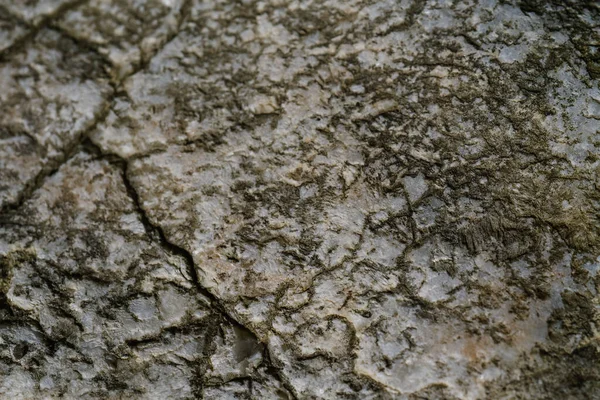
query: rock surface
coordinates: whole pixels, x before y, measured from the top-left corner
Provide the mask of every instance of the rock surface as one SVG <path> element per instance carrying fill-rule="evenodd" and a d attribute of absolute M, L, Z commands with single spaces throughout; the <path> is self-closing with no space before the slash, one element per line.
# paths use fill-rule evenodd
<path fill-rule="evenodd" d="M 595 1 L 407 1 L 333 0 L 323 1 L 119 0 L 0 2 L 0 378 L 0 398 L 270 399 L 592 399 L 600 397 L 600 28 L 600 8 Z"/>

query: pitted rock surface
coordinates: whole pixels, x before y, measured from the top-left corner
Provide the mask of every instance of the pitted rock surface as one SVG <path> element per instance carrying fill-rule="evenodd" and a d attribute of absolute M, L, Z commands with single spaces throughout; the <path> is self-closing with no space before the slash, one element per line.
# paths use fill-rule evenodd
<path fill-rule="evenodd" d="M 0 398 L 272 399 L 594 399 L 600 397 L 600 25 L 600 7 L 593 1 L 471 1 L 119 0 L 0 2 L 0 105 L 0 207 Z"/>

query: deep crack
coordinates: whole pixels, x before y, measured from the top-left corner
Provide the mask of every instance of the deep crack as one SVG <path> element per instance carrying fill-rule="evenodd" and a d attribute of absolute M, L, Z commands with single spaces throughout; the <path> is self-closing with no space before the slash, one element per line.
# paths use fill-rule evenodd
<path fill-rule="evenodd" d="M 254 332 L 235 319 L 226 309 L 218 298 L 201 284 L 195 266 L 192 255 L 185 249 L 169 241 L 166 237 L 162 228 L 152 223 L 140 203 L 139 196 L 128 176 L 128 161 L 117 155 L 103 152 L 103 150 L 87 138 L 83 143 L 86 148 L 90 149 L 96 154 L 100 155 L 112 164 L 118 166 L 122 173 L 123 183 L 129 196 L 133 202 L 147 234 L 152 238 L 158 240 L 161 245 L 171 253 L 184 259 L 188 268 L 188 272 L 198 293 L 209 299 L 210 303 L 212 309 L 222 316 L 224 322 L 226 322 L 237 328 L 245 331 L 251 333 L 255 340 L 263 345 L 266 356 L 264 359 L 268 371 L 275 374 L 279 381 L 293 397 L 293 399 L 298 399 L 293 388 L 282 375 L 280 369 L 274 366 L 266 343 L 262 343 Z"/>

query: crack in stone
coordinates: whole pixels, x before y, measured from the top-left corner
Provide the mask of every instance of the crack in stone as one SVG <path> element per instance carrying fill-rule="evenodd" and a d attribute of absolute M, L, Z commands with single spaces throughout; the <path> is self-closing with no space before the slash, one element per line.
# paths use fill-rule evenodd
<path fill-rule="evenodd" d="M 35 24 L 33 24 L 15 15 L 4 7 L 0 5 L 0 12 L 5 13 L 29 28 L 29 32 L 2 51 L 0 51 L 0 60 L 1 60 L 13 53 L 17 52 L 28 43 L 43 29 L 51 27 L 53 20 L 60 18 L 69 11 L 87 2 L 89 0 L 75 0 L 71 2 L 67 2 L 58 7 L 54 12 L 43 17 L 42 20 Z"/>
<path fill-rule="evenodd" d="M 173 254 L 182 257 L 185 261 L 188 268 L 188 272 L 195 287 L 197 292 L 209 300 L 211 308 L 222 317 L 222 322 L 226 322 L 237 328 L 247 332 L 251 334 L 257 342 L 261 342 L 253 331 L 234 318 L 226 309 L 218 298 L 201 284 L 195 266 L 192 255 L 185 249 L 173 243 L 167 239 L 162 228 L 158 225 L 152 223 L 140 203 L 139 195 L 130 180 L 128 174 L 128 168 L 129 162 L 120 156 L 103 152 L 101 148 L 94 143 L 87 137 L 83 143 L 84 146 L 103 158 L 120 168 L 122 179 L 128 195 L 131 199 L 137 212 L 148 235 L 156 240 L 166 249 Z M 266 343 L 262 343 L 264 347 L 264 355 L 263 359 L 268 371 L 275 377 L 292 396 L 294 400 L 298 398 L 293 388 L 281 373 L 280 369 L 276 368 L 273 362 Z"/>
<path fill-rule="evenodd" d="M 323 42 L 333 47 L 312 48 L 306 34 L 316 32 L 311 20 L 284 9 L 282 20 L 271 20 L 301 39 L 275 34 L 287 43 L 270 44 L 270 50 L 294 49 L 293 56 L 278 55 L 284 64 L 303 60 L 291 58 L 315 50 L 315 66 L 301 69 L 304 82 L 269 83 L 268 78 L 252 74 L 260 58 L 235 53 L 242 75 L 212 77 L 223 65 L 203 61 L 223 59 L 224 52 L 268 45 L 248 21 L 222 21 L 213 13 L 203 20 L 215 23 L 215 37 L 231 31 L 231 50 L 223 40 L 193 50 L 194 28 L 185 23 L 187 10 L 171 24 L 166 40 L 128 64 L 122 79 L 111 78 L 111 90 L 103 91 L 102 109 L 58 157 L 52 159 L 5 212 L 19 210 L 56 171 L 80 152 L 102 160 L 128 213 L 116 209 L 110 218 L 122 218 L 161 255 L 178 259 L 172 273 L 201 311 L 209 328 L 202 351 L 195 351 L 194 392 L 201 398 L 213 389 L 256 391 L 267 381 L 296 398 L 380 397 L 439 398 L 501 396 L 508 384 L 519 381 L 511 391 L 538 394 L 534 381 L 555 389 L 578 374 L 586 385 L 597 376 L 594 354 L 580 357 L 598 338 L 585 325 L 596 319 L 578 311 L 591 309 L 597 300 L 596 237 L 595 202 L 593 171 L 568 167 L 569 157 L 583 163 L 568 143 L 563 157 L 553 152 L 554 135 L 588 145 L 590 137 L 576 138 L 579 121 L 561 133 L 552 110 L 585 109 L 585 92 L 567 81 L 586 82 L 573 63 L 564 73 L 557 64 L 537 59 L 553 41 L 547 38 L 528 48 L 527 60 L 511 62 L 510 57 L 522 57 L 521 50 L 509 49 L 515 42 L 503 37 L 486 39 L 461 27 L 476 5 L 468 9 L 415 0 L 399 19 L 389 20 L 374 10 L 366 31 L 354 28 L 349 38 L 366 50 L 343 57 L 335 39 Z M 259 336 L 262 340 L 260 372 L 218 372 L 222 339 L 231 345 L 231 337 L 214 333 L 234 328 L 252 336 L 258 358 Z M 218 124 L 228 118 L 219 115 L 198 126 L 217 107 L 239 111 L 256 88 L 285 88 L 277 97 L 259 96 L 233 117 L 231 130 Z M 171 78 L 161 68 L 164 55 L 171 70 L 203 67 L 216 83 L 228 79 L 225 91 L 192 88 L 204 76 L 195 71 Z M 46 21 L 80 47 L 101 56 L 103 67 L 112 60 L 90 37 Z M 519 26 L 521 15 L 504 2 L 488 16 L 483 10 L 473 14 L 485 23 L 502 16 Z M 334 59 L 349 73 L 346 79 L 325 68 L 317 84 L 310 86 L 312 71 Z M 291 144 L 296 127 L 282 124 L 303 111 L 310 116 L 298 120 L 307 139 L 300 145 Z M 397 37 L 408 45 L 390 62 L 395 46 L 384 35 L 422 33 L 423 43 L 414 37 Z M 184 323 L 126 342 L 139 349 Z M 327 94 L 317 119 L 304 105 L 319 109 L 320 101 L 293 92 Z M 3 216 L 8 232 L 38 228 Z M 336 117 L 326 120 L 334 106 L 356 117 L 345 125 Z M 223 133 L 224 139 L 211 146 L 204 127 Z M 351 133 L 344 146 L 333 143 L 343 127 Z M 582 297 L 570 305 L 562 294 L 569 291 Z M 583 363 L 565 375 L 559 371 L 573 361 Z M 144 296 L 170 301 L 145 286 Z M 152 129 L 168 134 L 153 143 Z M 98 195 L 99 186 L 90 181 L 87 189 Z M 588 119 L 599 120 L 590 102 Z M 549 60 L 562 58 L 559 50 L 549 53 Z M 500 61 L 501 50 L 508 50 L 508 62 Z M 119 142 L 121 132 L 136 140 Z M 181 115 L 170 115 L 170 100 Z M 153 79 L 165 80 L 165 85 L 146 84 Z M 117 147 L 102 138 L 113 134 Z M 385 105 L 390 97 L 399 101 L 393 107 Z M 563 100 L 560 88 L 575 100 Z M 73 190 L 83 190 L 83 183 L 74 182 Z M 73 277 L 86 280 L 86 269 Z M 534 355 L 536 366 L 522 360 Z M 223 94 L 229 101 L 210 102 Z M 539 83 L 534 69 L 543 68 Z M 126 106 L 140 109 L 127 115 Z M 282 118 L 272 116 L 275 105 Z M 574 334 L 586 339 L 575 344 Z M 149 146 L 136 148 L 146 138 Z M 507 24 L 498 31 L 511 32 Z"/>
<path fill-rule="evenodd" d="M 82 130 L 80 135 L 71 143 L 61 157 L 57 160 L 48 164 L 37 174 L 35 178 L 26 185 L 15 202 L 5 204 L 0 210 L 0 215 L 20 209 L 23 205 L 47 179 L 53 175 L 76 154 L 76 150 L 93 131 L 97 129 L 98 125 L 104 122 L 114 104 L 120 88 L 125 80 L 146 68 L 154 56 L 158 53 L 181 32 L 181 28 L 185 20 L 186 11 L 191 7 L 191 0 L 186 0 L 181 11 L 182 16 L 177 29 L 147 60 L 129 74 L 117 80 L 109 80 L 113 93 L 106 99 L 106 103 L 101 112 L 92 119 L 90 127 Z M 70 3 L 66 3 L 53 14 L 47 17 L 34 29 L 22 39 L 24 45 L 43 29 L 47 27 L 57 31 L 71 40 L 78 46 L 96 54 L 108 64 L 111 64 L 106 57 L 98 51 L 97 47 L 86 41 L 75 37 L 57 25 L 52 22 L 61 17 L 70 10 L 86 3 L 87 0 L 81 0 Z M 0 53 L 0 60 L 21 49 L 21 46 L 12 45 Z M 4 10 L 1 5 L 0 11 Z"/>
<path fill-rule="evenodd" d="M 119 92 L 122 85 L 128 78 L 146 69 L 155 56 L 159 53 L 182 32 L 184 24 L 192 4 L 192 0 L 184 0 L 180 12 L 179 20 L 176 29 L 169 33 L 165 39 L 163 44 L 155 49 L 149 54 L 142 54 L 142 58 L 138 64 L 129 72 L 121 77 L 111 73 L 111 84 L 115 89 L 115 94 Z M 108 56 L 100 51 L 100 46 L 84 38 L 77 37 L 60 25 L 58 21 L 64 14 L 50 20 L 49 25 L 71 39 L 83 48 L 88 49 L 99 55 L 107 64 L 113 66 Z M 75 5 L 78 6 L 84 4 L 85 2 Z M 138 44 L 138 49 L 141 50 Z"/>

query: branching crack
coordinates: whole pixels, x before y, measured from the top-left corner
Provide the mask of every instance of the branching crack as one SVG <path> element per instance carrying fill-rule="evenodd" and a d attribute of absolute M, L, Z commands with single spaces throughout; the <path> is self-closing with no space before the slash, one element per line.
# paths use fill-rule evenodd
<path fill-rule="evenodd" d="M 95 144 L 89 138 L 89 133 L 94 131 L 106 118 L 115 100 L 115 95 L 124 80 L 146 68 L 154 56 L 180 33 L 190 1 L 184 3 L 181 13 L 182 17 L 177 30 L 172 33 L 165 41 L 164 45 L 144 60 L 140 66 L 127 75 L 116 81 L 111 82 L 113 92 L 103 108 L 90 123 L 88 129 L 82 129 L 80 134 L 69 145 L 62 153 L 62 156 L 45 165 L 33 180 L 27 183 L 15 202 L 7 204 L 0 210 L 0 214 L 17 211 L 29 200 L 38 189 L 80 150 L 82 145 L 108 160 L 111 164 L 119 166 L 127 193 L 132 200 L 147 234 L 153 239 L 157 241 L 172 254 L 176 255 L 185 260 L 189 274 L 198 292 L 209 300 L 212 310 L 219 316 L 220 320 L 249 333 L 259 342 L 255 334 L 229 314 L 224 306 L 217 297 L 201 285 L 194 263 L 192 255 L 184 249 L 168 240 L 162 228 L 152 223 L 140 203 L 139 197 L 128 176 L 128 161 L 118 156 L 111 154 L 106 154 Z M 74 37 L 64 30 L 52 23 L 54 19 L 59 18 L 69 10 L 84 3 L 86 1 L 76 1 L 67 4 L 52 15 L 48 16 L 25 36 L 1 53 L 0 57 L 5 57 L 18 51 L 36 36 L 40 30 L 50 26 L 73 41 L 80 47 L 90 51 L 108 61 L 92 44 Z M 265 344 L 263 357 L 267 372 L 279 381 L 293 399 L 297 399 L 295 391 L 282 375 L 280 370 L 273 365 L 267 346 Z"/>
<path fill-rule="evenodd" d="M 0 52 L 0 59 L 4 58 L 18 51 L 29 42 L 42 30 L 50 26 L 54 20 L 60 18 L 69 11 L 87 2 L 89 0 L 73 0 L 75 1 L 66 2 L 57 8 L 54 12 L 44 16 L 41 20 L 33 23 L 24 20 L 18 16 L 13 14 L 7 9 L 3 7 L 0 7 L 0 12 L 5 13 L 19 22 L 29 28 L 29 32 L 9 46 Z"/>
<path fill-rule="evenodd" d="M 234 318 L 227 310 L 219 298 L 202 285 L 198 276 L 193 257 L 190 252 L 169 240 L 166 236 L 162 227 L 151 222 L 146 212 L 142 206 L 137 192 L 129 177 L 129 164 L 127 160 L 117 155 L 105 152 L 98 146 L 90 140 L 86 139 L 83 144 L 94 153 L 120 168 L 123 182 L 127 192 L 133 203 L 148 236 L 157 241 L 167 250 L 172 254 L 180 257 L 185 260 L 188 272 L 198 293 L 207 298 L 210 302 L 211 309 L 221 318 L 221 322 L 228 323 L 235 327 L 252 335 L 255 340 L 260 343 L 260 341 L 255 333 L 250 329 Z M 263 343 L 264 349 L 264 360 L 267 371 L 276 378 L 295 400 L 297 397 L 293 388 L 274 364 L 267 345 Z"/>
<path fill-rule="evenodd" d="M 61 166 L 70 160 L 77 152 L 77 148 L 88 138 L 90 133 L 97 129 L 98 125 L 105 120 L 114 104 L 116 96 L 123 82 L 129 77 L 145 69 L 154 56 L 180 33 L 188 10 L 191 5 L 190 0 L 186 0 L 182 8 L 180 21 L 176 30 L 168 37 L 163 46 L 159 48 L 138 67 L 129 74 L 118 80 L 109 82 L 112 88 L 112 92 L 101 111 L 90 121 L 89 127 L 82 129 L 80 133 L 63 152 L 61 156 L 47 163 L 32 180 L 27 183 L 14 202 L 9 202 L 0 208 L 0 215 L 20 209 L 25 202 L 41 187 L 46 180 L 57 172 Z M 108 64 L 110 63 L 103 54 L 99 52 L 97 48 L 88 42 L 72 36 L 67 32 L 54 24 L 55 20 L 61 17 L 70 10 L 85 3 L 87 0 L 81 0 L 65 4 L 53 14 L 48 16 L 27 35 L 19 42 L 21 46 L 11 46 L 0 53 L 0 59 L 19 50 L 37 34 L 43 28 L 50 27 L 71 40 L 78 46 L 94 53 Z M 5 11 L 1 7 L 0 11 Z"/>

